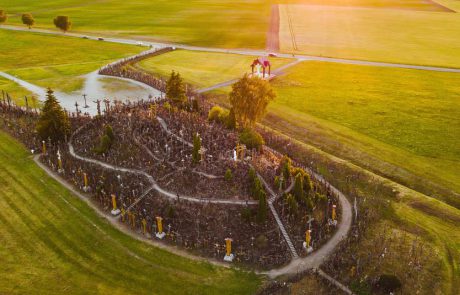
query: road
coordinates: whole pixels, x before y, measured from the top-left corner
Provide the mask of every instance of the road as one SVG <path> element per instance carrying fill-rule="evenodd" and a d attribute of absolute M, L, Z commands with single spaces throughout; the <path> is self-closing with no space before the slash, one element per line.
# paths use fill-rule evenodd
<path fill-rule="evenodd" d="M 303 61 L 316 61 L 336 63 L 369 66 L 399 68 L 421 70 L 441 72 L 445 72 L 460 73 L 460 68 L 452 68 L 404 64 L 396 63 L 376 62 L 372 61 L 347 59 L 296 54 L 277 53 L 277 57 L 288 58 L 294 58 Z M 116 43 L 134 45 L 138 45 L 142 42 L 142 46 L 167 47 L 171 47 L 194 51 L 212 52 L 221 53 L 226 53 L 255 56 L 264 56 L 269 53 L 265 50 L 237 49 L 230 49 L 194 46 L 182 44 L 158 42 L 148 42 L 141 40 L 122 38 L 103 37 L 102 41 Z M 67 33 L 65 34 L 58 31 L 45 29 L 30 29 L 22 27 L 7 25 L 1 25 L 0 29 L 16 31 L 32 32 L 80 38 L 86 37 L 85 38 L 93 40 L 98 40 L 99 36 L 93 36 L 76 33 Z"/>

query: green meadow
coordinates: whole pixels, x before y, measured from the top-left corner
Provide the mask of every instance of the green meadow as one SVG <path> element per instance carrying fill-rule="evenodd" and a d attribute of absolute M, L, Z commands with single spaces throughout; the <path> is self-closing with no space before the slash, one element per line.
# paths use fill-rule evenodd
<path fill-rule="evenodd" d="M 140 62 L 135 66 L 141 69 L 159 77 L 167 78 L 173 70 L 180 73 L 186 82 L 194 85 L 200 88 L 207 87 L 223 82 L 238 78 L 242 76 L 246 73 L 251 73 L 251 65 L 256 56 L 250 56 L 233 54 L 201 52 L 197 51 L 175 50 L 175 51 L 150 58 Z M 270 58 L 273 70 L 290 62 L 291 60 L 283 58 Z"/>
<path fill-rule="evenodd" d="M 460 148 L 457 141 L 460 130 L 460 102 L 458 94 L 460 90 L 460 74 L 456 74 L 400 69 L 312 62 L 305 62 L 288 70 L 287 74 L 276 79 L 273 84 L 278 94 L 277 99 L 271 104 L 267 124 L 297 139 L 310 143 L 338 156 L 352 161 L 367 168 L 416 188 L 433 183 L 440 186 L 431 193 L 459 207 L 460 202 L 453 192 L 460 193 Z"/>
<path fill-rule="evenodd" d="M 28 151 L 20 144 L 4 133 L 0 132 L 0 194 L 0 255 L 2 259 L 0 270 L 2 277 L 0 281 L 0 294 L 33 294 L 38 290 L 40 294 L 192 294 L 247 294 L 254 293 L 260 283 L 260 278 L 253 274 L 225 268 L 213 266 L 207 263 L 194 261 L 180 257 L 132 238 L 120 232 L 99 216 L 84 202 L 79 199 L 51 178 L 34 163 Z"/>
<path fill-rule="evenodd" d="M 232 1 L 224 0 L 194 0 L 186 1 L 180 0 L 158 1 L 141 0 L 135 1 L 111 0 L 98 1 L 80 0 L 50 0 L 40 1 L 18 0 L 13 1 L 5 0 L 0 0 L 0 7 L 8 11 L 10 15 L 9 24 L 21 25 L 20 14 L 27 12 L 32 13 L 36 20 L 36 26 L 42 28 L 53 28 L 53 18 L 58 15 L 68 15 L 73 22 L 73 31 L 99 33 L 104 35 L 131 36 L 140 36 L 147 39 L 183 43 L 195 45 L 237 48 L 265 48 L 266 34 L 270 21 L 271 4 L 280 4 L 293 3 L 348 6 L 360 6 L 411 10 L 438 11 L 439 7 L 430 3 L 413 0 L 335 0 L 331 1 L 317 0 L 253 0 L 249 1 L 241 0 Z"/>

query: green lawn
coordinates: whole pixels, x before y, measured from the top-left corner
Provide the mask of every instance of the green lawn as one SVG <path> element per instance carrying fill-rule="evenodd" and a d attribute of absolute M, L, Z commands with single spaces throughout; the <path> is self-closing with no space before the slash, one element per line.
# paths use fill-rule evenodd
<path fill-rule="evenodd" d="M 435 5 L 414 0 L 336 0 L 332 1 L 314 0 L 238 0 L 234 1 L 224 0 L 188 0 L 151 1 L 145 0 L 132 1 L 114 0 L 95 1 L 83 0 L 47 0 L 41 1 L 19 0 L 0 0 L 0 7 L 10 13 L 9 23 L 22 25 L 20 19 L 20 13 L 31 12 L 36 18 L 36 27 L 53 28 L 52 19 L 58 15 L 69 15 L 73 23 L 73 30 L 83 32 L 92 32 L 106 35 L 137 36 L 146 36 L 158 40 L 185 43 L 195 45 L 203 45 L 223 47 L 254 48 L 265 48 L 266 33 L 268 29 L 271 4 L 283 3 L 307 3 L 320 4 L 329 3 L 333 5 L 366 6 L 426 10 L 438 10 Z"/>
<path fill-rule="evenodd" d="M 245 73 L 251 73 L 250 65 L 256 56 L 249 56 L 232 54 L 179 50 L 167 53 L 141 61 L 137 66 L 142 69 L 148 72 L 161 77 L 168 77 L 172 70 L 180 73 L 185 81 L 198 87 L 208 87 L 223 82 L 241 77 Z M 271 58 L 272 70 L 288 63 L 293 60 L 281 58 Z"/>
<path fill-rule="evenodd" d="M 260 283 L 260 278 L 253 274 L 213 266 L 179 257 L 131 238 L 115 229 L 100 217 L 88 206 L 52 179 L 33 162 L 29 154 L 20 144 L 4 133 L 0 132 L 0 253 L 2 260 L 0 267 L 0 293 L 11 294 L 171 294 L 253 294 Z"/>
<path fill-rule="evenodd" d="M 303 5 L 282 5 L 280 9 L 280 45 L 282 51 L 332 57 L 378 61 L 460 68 L 460 43 L 458 37 L 460 30 L 460 13 L 444 12 L 418 11 L 399 9 L 379 9 L 375 8 Z"/>
<path fill-rule="evenodd" d="M 84 80 L 81 76 L 96 70 L 102 66 L 115 60 L 138 53 L 144 49 L 135 46 L 88 40 L 69 37 L 35 33 L 0 30 L 0 39 L 6 41 L 2 43 L 2 49 L 0 53 L 0 70 L 42 87 L 50 87 L 61 92 L 69 92 L 80 89 Z M 15 84 L 2 79 L 0 83 L 0 89 L 10 92 L 13 97 L 21 97 L 27 93 Z"/>
<path fill-rule="evenodd" d="M 288 74 L 275 79 L 273 85 L 277 91 L 278 97 L 269 107 L 270 113 L 265 123 L 297 139 L 311 143 L 340 157 L 350 159 L 360 165 L 412 186 L 434 183 L 460 194 L 460 147 L 457 142 L 460 131 L 460 101 L 457 96 L 460 91 L 460 74 L 455 74 L 412 70 L 311 62 L 305 62 L 288 70 Z M 460 199 L 448 197 L 450 203 L 460 204 Z M 424 181 L 411 179 L 411 174 L 421 177 Z M 443 192 L 439 197 L 450 195 Z"/>

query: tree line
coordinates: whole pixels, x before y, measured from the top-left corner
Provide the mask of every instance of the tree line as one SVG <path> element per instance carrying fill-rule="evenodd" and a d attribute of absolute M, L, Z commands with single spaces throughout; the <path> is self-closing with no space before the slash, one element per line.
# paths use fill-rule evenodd
<path fill-rule="evenodd" d="M 55 27 L 61 30 L 65 33 L 71 29 L 72 23 L 69 18 L 68 16 L 58 16 L 53 19 L 53 22 L 55 26 Z M 35 19 L 31 13 L 23 13 L 21 16 L 21 20 L 23 24 L 27 26 L 30 30 L 36 23 Z M 2 24 L 6 23 L 8 19 L 8 15 L 5 10 L 0 10 L 0 24 Z"/>

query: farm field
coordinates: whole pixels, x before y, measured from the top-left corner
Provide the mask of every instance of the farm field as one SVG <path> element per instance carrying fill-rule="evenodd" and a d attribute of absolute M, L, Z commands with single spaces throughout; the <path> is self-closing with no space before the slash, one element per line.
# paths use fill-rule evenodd
<path fill-rule="evenodd" d="M 10 14 L 9 24 L 22 25 L 19 16 L 26 11 L 33 14 L 36 20 L 36 27 L 45 28 L 53 28 L 52 19 L 57 15 L 69 15 L 73 23 L 73 31 L 99 33 L 104 35 L 131 36 L 142 37 L 147 39 L 183 43 L 194 45 L 236 48 L 265 48 L 266 38 L 270 17 L 270 9 L 272 4 L 301 3 L 354 6 L 367 6 L 385 8 L 397 8 L 415 10 L 440 11 L 439 7 L 429 2 L 424 2 L 413 0 L 336 0 L 332 1 L 314 0 L 261 0 L 245 1 L 241 0 L 233 1 L 222 0 L 212 1 L 208 0 L 204 1 L 195 0 L 189 1 L 184 6 L 184 1 L 179 0 L 163 1 L 155 1 L 154 5 L 148 0 L 133 1 L 111 0 L 100 1 L 54 0 L 37 1 L 19 0 L 14 1 L 0 0 L 0 6 Z"/>
<path fill-rule="evenodd" d="M 257 56 L 249 56 L 232 54 L 201 52 L 195 51 L 177 50 L 171 52 L 150 58 L 139 62 L 136 66 L 141 69 L 150 73 L 156 76 L 166 78 L 170 75 L 172 70 L 179 72 L 186 82 L 194 85 L 200 88 L 207 87 L 223 82 L 241 77 L 246 73 L 251 73 L 250 65 Z M 272 67 L 272 71 L 288 63 L 293 60 L 282 58 L 271 58 Z"/>
<path fill-rule="evenodd" d="M 402 9 L 383 9 L 359 7 L 305 5 L 280 5 L 280 43 L 281 51 L 314 55 L 319 56 L 366 60 L 447 67 L 460 67 L 460 42 L 458 42 L 458 33 L 460 29 L 460 17 L 458 13 L 444 12 L 410 11 Z"/>
<path fill-rule="evenodd" d="M 14 32 L 0 29 L 0 39 L 9 41 L 3 43 L 0 55 L 0 70 L 24 80 L 42 87 L 50 87 L 61 92 L 70 92 L 81 88 L 83 81 L 81 76 L 89 73 L 112 61 L 135 54 L 144 49 L 134 46 L 88 40 L 43 34 L 23 32 Z M 8 81 L 8 86 L 2 89 L 8 90 L 13 97 L 22 96 L 24 90 L 14 86 L 16 84 Z"/>
<path fill-rule="evenodd" d="M 252 274 L 213 266 L 206 263 L 192 261 L 153 247 L 127 236 L 114 228 L 101 218 L 88 206 L 52 179 L 33 162 L 28 151 L 5 133 L 0 132 L 0 161 L 2 165 L 0 172 L 1 189 L 0 194 L 0 254 L 3 258 L 0 267 L 2 278 L 0 285 L 0 293 L 17 294 L 35 293 L 39 289 L 41 293 L 54 294 L 98 294 L 115 292 L 129 294 L 163 294 L 172 292 L 176 294 L 246 294 L 254 292 L 260 283 L 260 278 Z"/>

